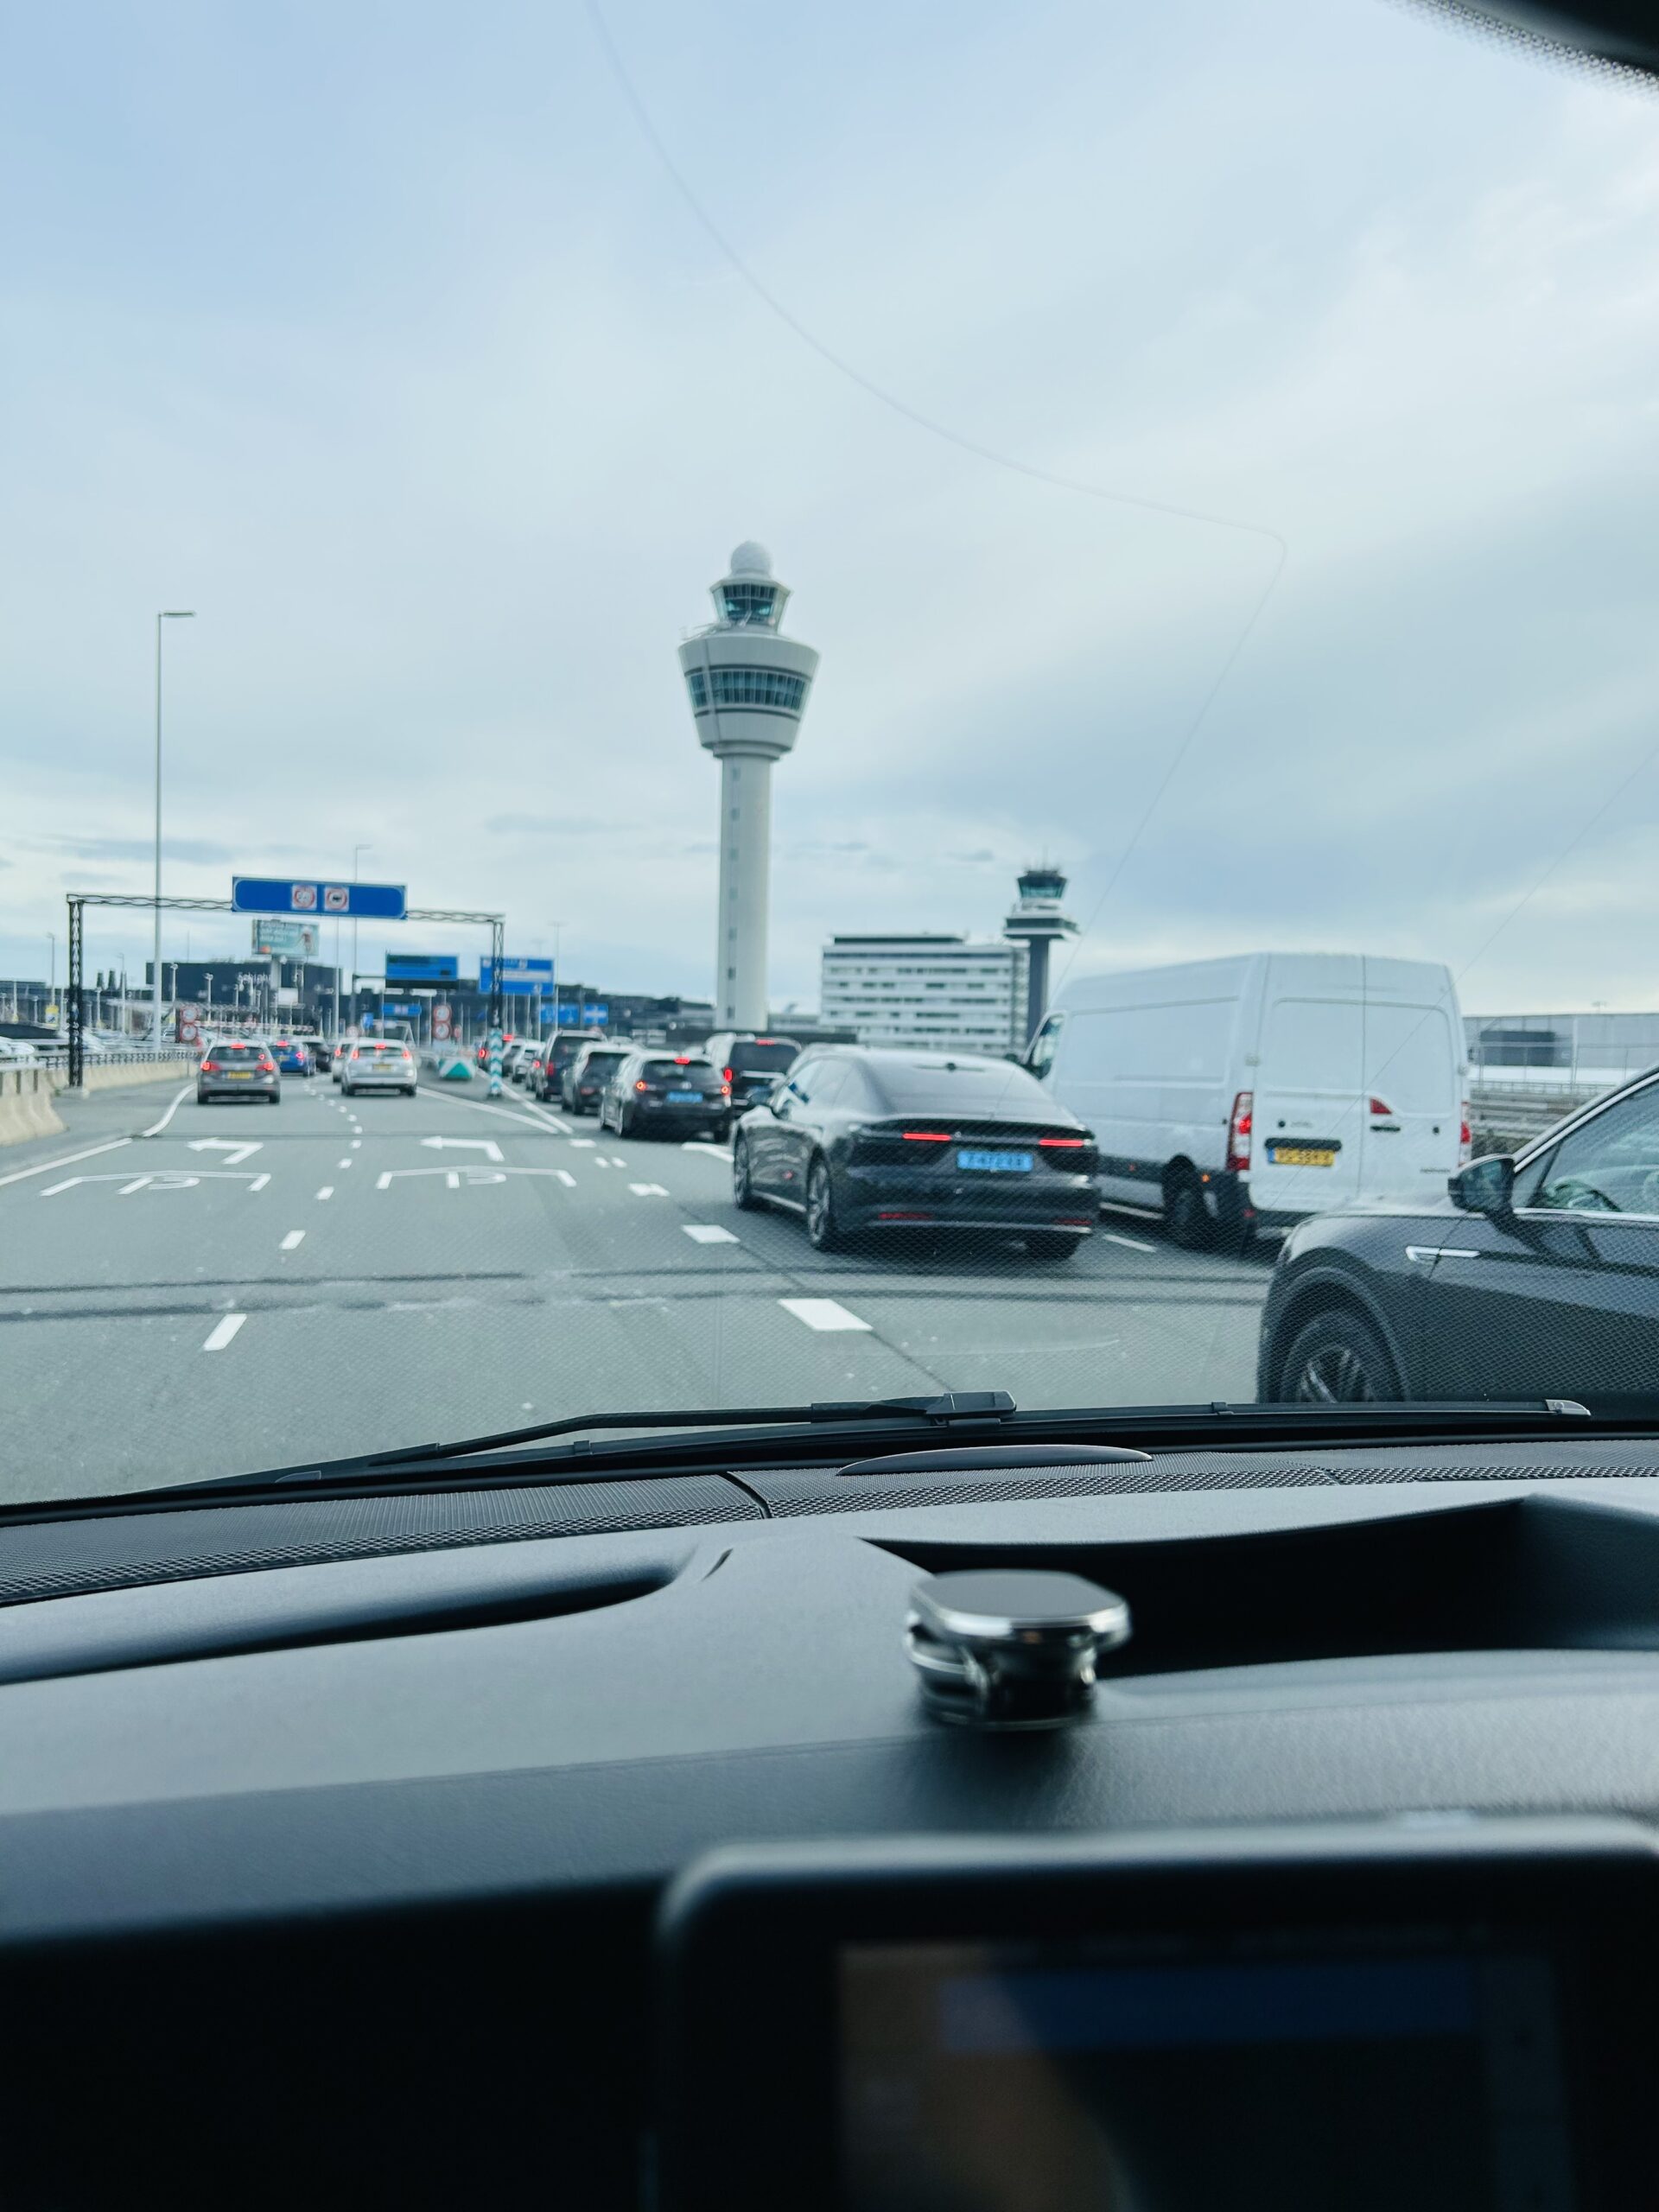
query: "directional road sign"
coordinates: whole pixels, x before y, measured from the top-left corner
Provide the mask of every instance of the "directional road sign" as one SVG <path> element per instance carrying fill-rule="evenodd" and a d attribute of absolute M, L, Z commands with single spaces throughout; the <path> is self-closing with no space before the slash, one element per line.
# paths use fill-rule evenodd
<path fill-rule="evenodd" d="M 407 908 L 405 887 L 400 885 L 238 877 L 232 877 L 232 902 L 234 911 L 251 913 L 316 915 L 324 914 L 378 919 L 404 919 Z"/>
<path fill-rule="evenodd" d="M 539 993 L 551 995 L 554 983 L 554 963 L 550 958 L 507 957 L 501 962 L 500 988 L 505 995 L 530 996 Z M 485 957 L 480 963 L 480 992 L 488 995 L 494 987 L 494 963 Z"/>

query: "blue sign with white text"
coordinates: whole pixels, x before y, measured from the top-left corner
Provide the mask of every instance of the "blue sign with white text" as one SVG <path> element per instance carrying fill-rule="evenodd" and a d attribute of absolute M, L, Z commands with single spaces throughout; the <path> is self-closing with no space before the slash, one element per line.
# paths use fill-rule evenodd
<path fill-rule="evenodd" d="M 502 962 L 499 988 L 505 995 L 530 996 L 539 992 L 550 996 L 554 988 L 554 963 L 550 959 L 505 957 Z M 493 988 L 494 963 L 485 957 L 480 963 L 479 990 L 488 995 Z"/>
<path fill-rule="evenodd" d="M 402 920 L 406 916 L 406 887 L 401 885 L 232 877 L 232 907 L 238 912 L 293 915 L 314 918 L 331 916 Z"/>
<path fill-rule="evenodd" d="M 397 955 L 388 952 L 385 957 L 385 973 L 387 984 L 404 985 L 434 983 L 453 983 L 459 979 L 459 957 L 422 954 Z"/>

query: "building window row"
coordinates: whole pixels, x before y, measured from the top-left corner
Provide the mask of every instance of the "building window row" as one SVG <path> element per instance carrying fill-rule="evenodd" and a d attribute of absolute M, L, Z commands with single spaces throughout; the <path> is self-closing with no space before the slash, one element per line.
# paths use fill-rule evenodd
<path fill-rule="evenodd" d="M 707 671 L 694 667 L 686 673 L 693 712 L 706 712 L 712 698 L 715 708 L 758 707 L 771 708 L 798 715 L 802 711 L 806 689 L 806 678 L 784 671 L 757 668 L 716 666 Z"/>

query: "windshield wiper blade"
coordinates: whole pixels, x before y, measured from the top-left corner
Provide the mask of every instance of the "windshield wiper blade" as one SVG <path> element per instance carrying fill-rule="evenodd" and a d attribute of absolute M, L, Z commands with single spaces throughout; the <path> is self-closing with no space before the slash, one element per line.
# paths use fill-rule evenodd
<path fill-rule="evenodd" d="M 938 1427 L 1002 1421 L 1016 1413 L 1015 1401 L 1006 1391 L 989 1390 L 765 1408 L 626 1411 L 563 1419 L 444 1443 L 435 1442 L 168 1487 L 169 1497 L 369 1476 L 381 1469 L 429 1465 L 594 1430 L 670 1431 L 682 1427 L 713 1431 L 742 1427 L 811 1426 L 891 1418 L 918 1421 Z"/>

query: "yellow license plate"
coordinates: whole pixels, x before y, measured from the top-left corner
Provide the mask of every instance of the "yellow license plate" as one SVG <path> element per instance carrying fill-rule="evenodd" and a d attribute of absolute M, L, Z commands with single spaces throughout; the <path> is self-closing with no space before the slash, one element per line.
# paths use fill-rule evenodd
<path fill-rule="evenodd" d="M 251 1079 L 251 1071 L 233 1070 L 230 1071 L 231 1080 L 247 1080 Z"/>
<path fill-rule="evenodd" d="M 1338 1154 L 1334 1148 L 1278 1144 L 1270 1147 L 1272 1165 L 1321 1167 L 1329 1167 L 1334 1165 Z"/>

